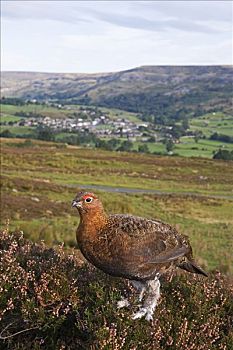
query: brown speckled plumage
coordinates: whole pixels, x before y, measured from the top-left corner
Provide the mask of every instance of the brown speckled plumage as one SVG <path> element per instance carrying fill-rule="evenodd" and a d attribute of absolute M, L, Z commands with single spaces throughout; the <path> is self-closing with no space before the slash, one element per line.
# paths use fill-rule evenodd
<path fill-rule="evenodd" d="M 80 223 L 77 230 L 77 240 L 81 251 L 87 260 L 95 266 L 108 274 L 140 282 L 152 281 L 169 269 L 176 267 L 182 268 L 190 272 L 198 273 L 206 275 L 204 271 L 199 267 L 195 263 L 192 256 L 192 250 L 187 237 L 177 232 L 177 230 L 169 225 L 158 220 L 151 220 L 136 216 L 119 214 L 111 215 L 107 215 L 104 210 L 101 202 L 93 193 L 79 192 L 72 204 L 78 208 L 80 216 Z"/>

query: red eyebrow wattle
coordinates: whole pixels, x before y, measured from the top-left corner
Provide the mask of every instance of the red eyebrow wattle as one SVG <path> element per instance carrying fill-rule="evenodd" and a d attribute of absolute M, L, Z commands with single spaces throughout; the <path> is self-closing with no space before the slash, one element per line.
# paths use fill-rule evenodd
<path fill-rule="evenodd" d="M 94 198 L 90 195 L 84 195 L 82 198 L 85 200 L 87 198 Z"/>

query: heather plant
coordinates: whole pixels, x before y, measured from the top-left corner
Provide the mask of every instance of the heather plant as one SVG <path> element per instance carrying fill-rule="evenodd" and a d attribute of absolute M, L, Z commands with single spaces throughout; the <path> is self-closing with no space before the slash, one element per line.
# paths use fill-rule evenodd
<path fill-rule="evenodd" d="M 128 283 L 120 279 L 108 276 L 83 262 L 78 250 L 65 248 L 61 246 L 54 248 L 47 247 L 43 242 L 33 243 L 25 239 L 22 232 L 9 233 L 7 229 L 0 232 L 0 349 L 22 350 L 27 349 L 64 349 L 71 350 L 75 349 L 132 350 L 150 349 L 157 350 L 228 350 L 233 348 L 232 327 L 233 316 L 232 293 L 232 287 L 229 280 L 218 272 L 212 274 L 208 279 L 183 273 L 164 276 L 162 283 L 162 295 L 154 316 L 154 320 L 150 323 L 144 320 L 133 321 L 130 317 L 132 310 L 117 310 L 116 303 L 122 294 L 131 295 L 130 299 L 132 306 L 136 295 L 132 291 Z"/>

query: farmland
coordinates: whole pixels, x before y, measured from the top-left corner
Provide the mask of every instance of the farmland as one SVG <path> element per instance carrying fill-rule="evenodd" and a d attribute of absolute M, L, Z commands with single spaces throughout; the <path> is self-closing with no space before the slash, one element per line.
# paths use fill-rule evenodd
<path fill-rule="evenodd" d="M 1 105 L 1 132 L 8 130 L 12 137 L 24 137 L 36 138 L 37 125 L 52 126 L 54 133 L 54 140 L 61 142 L 66 142 L 70 139 L 75 138 L 78 132 L 86 132 L 86 129 L 101 140 L 108 141 L 113 138 L 117 138 L 118 143 L 128 140 L 132 140 L 132 151 L 137 152 L 141 146 L 145 146 L 148 153 L 167 154 L 166 145 L 162 140 L 167 137 L 172 138 L 167 129 L 160 125 L 153 125 L 146 123 L 147 127 L 142 132 L 139 127 L 144 123 L 139 119 L 140 115 L 117 109 L 90 107 L 83 105 L 69 105 L 60 107 L 43 104 L 32 103 L 21 106 L 8 105 L 6 104 Z M 215 133 L 228 137 L 232 137 L 233 123 L 233 117 L 221 112 L 214 112 L 198 117 L 189 119 L 189 127 L 187 131 L 187 136 L 180 136 L 173 146 L 172 154 L 184 157 L 197 157 L 212 158 L 215 153 L 220 149 L 231 151 L 233 150 L 233 143 L 222 140 L 209 139 Z M 19 116 L 31 113 L 36 117 L 31 125 L 28 117 L 26 118 Z M 85 143 L 90 147 L 95 147 L 95 140 Z M 202 136 L 196 141 L 194 137 L 195 133 L 201 133 Z M 79 117 L 92 118 L 87 123 L 85 119 L 81 123 Z M 25 120 L 25 124 L 18 126 L 20 120 Z M 102 113 L 104 120 L 102 123 L 99 117 Z M 150 141 L 151 137 L 158 140 Z M 44 122 L 43 118 L 50 118 Z M 63 124 L 62 120 L 67 121 L 67 123 Z M 180 121 L 176 124 L 180 127 Z M 73 124 L 73 129 L 69 126 Z"/>
<path fill-rule="evenodd" d="M 202 130 L 205 136 L 209 136 L 215 132 L 226 135 L 233 136 L 233 116 L 227 115 L 222 114 L 224 113 L 210 113 L 212 114 L 207 114 L 197 118 L 192 118 L 190 122 L 190 129 L 193 130 Z"/>
<path fill-rule="evenodd" d="M 14 116 L 15 113 L 20 112 L 28 113 L 41 114 L 46 117 L 57 118 L 64 118 L 69 115 L 73 114 L 73 112 L 78 111 L 80 107 L 85 108 L 90 108 L 90 106 L 82 105 L 68 105 L 67 108 L 59 108 L 55 106 L 50 106 L 43 104 L 33 103 L 35 104 L 29 104 L 18 106 L 3 104 L 1 106 L 1 112 L 4 116 L 4 114 Z M 136 113 L 124 111 L 119 109 L 101 107 L 101 111 L 109 116 L 110 118 L 123 117 L 136 122 L 140 122 L 140 119 L 138 118 Z"/>

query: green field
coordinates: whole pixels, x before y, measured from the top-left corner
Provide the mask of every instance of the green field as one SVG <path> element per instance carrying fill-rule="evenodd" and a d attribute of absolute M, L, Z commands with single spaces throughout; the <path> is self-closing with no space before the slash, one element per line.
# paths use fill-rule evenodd
<path fill-rule="evenodd" d="M 97 108 L 100 110 L 110 118 L 110 119 L 125 118 L 129 120 L 137 123 L 141 123 L 142 121 L 138 118 L 136 113 L 130 112 L 115 108 L 99 107 L 100 106 L 90 105 L 77 104 L 73 105 L 69 105 L 69 107 L 72 109 L 82 108 L 86 108 L 88 109 L 93 108 Z"/>
<path fill-rule="evenodd" d="M 180 137 L 180 143 L 175 144 L 174 148 L 172 152 L 177 155 L 185 157 L 197 157 L 212 158 L 214 153 L 221 148 L 231 151 L 233 150 L 233 144 L 224 142 L 210 140 L 200 139 L 197 144 L 192 137 Z M 166 154 L 166 147 L 163 143 L 159 142 L 154 143 L 148 142 L 146 144 L 148 147 L 151 153 L 157 152 L 156 153 Z M 135 142 L 134 141 L 134 145 L 133 149 L 137 150 L 139 145 L 145 144 L 145 143 Z"/>
<path fill-rule="evenodd" d="M 35 128 L 30 127 L 18 126 L 5 126 L 1 125 L 0 128 L 1 132 L 5 130 L 9 130 L 13 135 L 22 135 L 31 134 L 35 133 Z"/>
<path fill-rule="evenodd" d="M 196 143 L 193 137 L 185 136 L 180 138 L 180 142 L 175 144 L 173 151 L 173 154 L 184 157 L 195 157 L 212 158 L 213 156 L 220 148 L 231 151 L 233 150 L 233 144 L 229 143 L 205 139 L 200 139 Z M 86 108 L 90 108 L 90 106 L 80 105 L 70 105 L 70 110 L 53 107 L 40 104 L 30 104 L 22 106 L 5 105 L 1 105 L 1 121 L 4 122 L 16 121 L 21 118 L 13 114 L 21 111 L 27 113 L 31 112 L 41 114 L 53 118 L 66 118 L 77 113 L 80 107 Z M 191 119 L 189 123 L 191 131 L 201 131 L 206 138 L 215 133 L 233 136 L 233 117 L 220 112 L 217 112 L 204 115 L 203 116 Z M 104 113 L 105 113 L 112 119 L 121 118 L 125 118 L 137 123 L 141 122 L 136 113 L 132 113 L 120 110 L 101 107 L 97 107 Z M 1 131 L 8 129 L 13 135 L 18 136 L 24 135 L 32 133 L 32 136 L 35 128 L 18 127 L 13 127 L 9 125 L 1 126 Z M 160 142 L 148 142 L 147 145 L 150 153 L 159 153 L 165 155 L 167 154 L 166 148 L 164 144 Z M 55 140 L 60 142 L 63 139 L 61 138 L 72 134 L 61 132 L 55 135 Z M 137 151 L 139 145 L 143 145 L 145 143 L 138 141 L 134 141 L 132 150 Z M 103 128 L 106 126 L 99 126 L 99 128 Z"/>
<path fill-rule="evenodd" d="M 231 151 L 233 150 L 233 144 L 218 141 L 201 139 L 196 143 L 193 138 L 186 137 L 182 137 L 179 144 L 176 144 L 174 149 L 173 152 L 179 154 L 180 156 L 191 157 L 201 157 L 212 158 L 214 153 L 220 148 L 225 149 Z"/>
<path fill-rule="evenodd" d="M 129 112 L 114 108 L 110 108 L 100 107 L 101 111 L 102 111 L 108 115 L 109 117 L 109 118 L 113 119 L 120 118 L 124 118 L 136 123 L 142 123 L 142 121 L 138 118 L 136 113 Z"/>
<path fill-rule="evenodd" d="M 1 113 L 0 119 L 1 123 L 16 122 L 22 119 L 22 118 L 17 116 L 5 114 Z"/>
<path fill-rule="evenodd" d="M 8 115 L 13 115 L 17 112 L 21 112 L 28 113 L 30 112 L 35 113 L 42 114 L 46 116 L 50 116 L 48 115 L 54 116 L 57 114 L 58 116 L 62 114 L 63 117 L 67 114 L 71 113 L 67 110 L 62 110 L 55 107 L 51 107 L 46 105 L 40 104 L 28 104 L 20 106 L 1 104 L 1 113 L 10 114 Z"/>
<path fill-rule="evenodd" d="M 42 239 L 49 244 L 56 244 L 64 241 L 67 246 L 75 246 L 75 228 L 78 222 L 77 213 L 69 206 L 76 192 L 84 185 L 99 185 L 128 188 L 130 193 L 113 193 L 97 189 L 96 191 L 102 198 L 105 206 L 109 212 L 127 213 L 161 219 L 174 225 L 181 231 L 189 235 L 197 258 L 201 265 L 209 270 L 217 268 L 226 273 L 233 273 L 231 261 L 232 257 L 231 251 L 233 223 L 232 218 L 233 200 L 233 162 L 228 162 L 194 158 L 164 157 L 140 154 L 111 152 L 73 147 L 60 148 L 60 144 L 34 141 L 22 147 L 24 140 L 2 139 L 2 227 L 9 218 L 11 229 L 24 230 L 26 237 L 36 241 Z M 133 193 L 134 188 L 163 191 L 163 195 L 144 193 Z"/>
<path fill-rule="evenodd" d="M 219 112 L 215 112 L 217 113 L 212 113 L 204 115 L 200 117 L 191 119 L 190 122 L 190 129 L 194 131 L 199 130 L 201 130 L 205 136 L 209 137 L 212 134 L 216 132 L 226 135 L 233 136 L 233 116 L 227 115 L 223 113 Z"/>
<path fill-rule="evenodd" d="M 67 106 L 71 109 L 60 108 L 48 106 L 41 104 L 31 104 L 20 106 L 9 105 L 1 104 L 0 106 L 2 114 L 6 114 L 9 116 L 13 116 L 17 112 L 22 112 L 27 113 L 31 112 L 35 114 L 41 114 L 53 118 L 65 118 L 77 111 L 81 108 L 97 108 L 105 114 L 106 113 L 110 119 L 125 118 L 134 122 L 140 123 L 141 121 L 137 116 L 137 114 L 117 109 L 113 109 L 102 107 L 93 106 L 77 105 L 71 105 Z"/>

